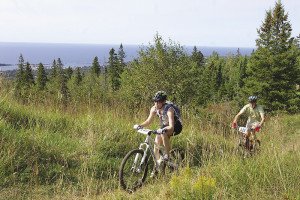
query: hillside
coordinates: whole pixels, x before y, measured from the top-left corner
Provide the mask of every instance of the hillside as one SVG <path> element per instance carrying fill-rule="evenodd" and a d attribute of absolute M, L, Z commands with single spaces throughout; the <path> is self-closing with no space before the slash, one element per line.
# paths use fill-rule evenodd
<path fill-rule="evenodd" d="M 173 146 L 185 149 L 187 159 L 182 170 L 179 174 L 147 181 L 145 185 L 135 193 L 130 195 L 119 189 L 117 177 L 118 170 L 121 160 L 128 151 L 137 147 L 144 138 L 132 130 L 132 125 L 145 118 L 147 112 L 141 112 L 139 116 L 134 117 L 125 110 L 121 111 L 117 108 L 113 109 L 103 106 L 78 112 L 53 110 L 31 105 L 24 106 L 2 96 L 0 107 L 0 139 L 1 143 L 0 182 L 1 189 L 0 199 L 122 199 L 169 199 L 197 199 L 201 198 L 228 199 L 295 199 L 300 198 L 300 188 L 299 184 L 300 172 L 300 115 L 282 115 L 269 117 L 265 126 L 259 136 L 262 141 L 262 150 L 255 156 L 245 159 L 236 153 L 236 135 L 229 127 L 234 111 L 228 103 L 215 105 L 203 110 L 200 116 L 194 116 L 183 110 L 184 128 L 183 133 L 173 139 Z"/>

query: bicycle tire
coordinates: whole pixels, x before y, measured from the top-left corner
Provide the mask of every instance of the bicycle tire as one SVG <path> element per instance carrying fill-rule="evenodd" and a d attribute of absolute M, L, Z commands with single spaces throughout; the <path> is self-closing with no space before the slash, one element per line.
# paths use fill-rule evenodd
<path fill-rule="evenodd" d="M 247 145 L 248 141 L 247 143 L 247 139 L 243 138 L 245 137 L 240 136 L 237 141 L 237 144 L 235 148 L 235 153 L 238 155 L 243 157 L 244 158 L 248 157 L 248 154 L 251 152 L 246 148 L 248 148 Z"/>
<path fill-rule="evenodd" d="M 136 155 L 140 155 L 137 163 L 140 164 L 144 151 L 140 149 L 134 149 L 127 153 L 123 160 L 122 160 L 119 172 L 119 182 L 121 187 L 125 190 L 130 193 L 134 192 L 137 188 L 141 187 L 145 180 L 146 180 L 148 169 L 148 160 L 149 156 L 146 157 L 145 162 L 141 167 L 141 170 L 139 171 L 135 169 L 132 169 L 134 159 L 135 159 Z"/>
<path fill-rule="evenodd" d="M 255 138 L 253 145 L 252 152 L 254 154 L 259 152 L 260 150 L 261 143 L 260 140 L 259 140 Z"/>
<path fill-rule="evenodd" d="M 183 166 L 181 165 L 183 165 L 185 156 L 183 151 L 180 149 L 174 148 L 176 149 L 172 149 L 170 152 L 171 160 L 177 164 L 179 168 Z"/>
<path fill-rule="evenodd" d="M 178 149 L 175 148 L 170 151 L 170 162 L 168 162 L 168 161 L 164 164 L 163 169 L 165 175 L 169 173 L 171 173 L 178 172 L 179 168 L 181 168 L 183 164 L 184 160 L 184 152 L 182 150 Z"/>

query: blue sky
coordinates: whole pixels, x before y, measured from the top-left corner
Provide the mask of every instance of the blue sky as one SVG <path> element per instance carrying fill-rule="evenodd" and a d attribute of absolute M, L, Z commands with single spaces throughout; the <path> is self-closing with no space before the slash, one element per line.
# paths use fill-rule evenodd
<path fill-rule="evenodd" d="M 63 43 L 132 44 L 144 45 L 152 42 L 155 34 L 158 33 L 166 40 L 170 39 L 182 45 L 211 46 L 238 47 L 255 47 L 255 40 L 257 37 L 257 31 L 265 17 L 266 10 L 274 7 L 276 0 L 0 0 L 0 42 L 34 42 Z M 285 7 L 285 11 L 289 13 L 289 19 L 292 25 L 293 31 L 293 36 L 299 35 L 300 31 L 300 0 L 281 0 Z"/>

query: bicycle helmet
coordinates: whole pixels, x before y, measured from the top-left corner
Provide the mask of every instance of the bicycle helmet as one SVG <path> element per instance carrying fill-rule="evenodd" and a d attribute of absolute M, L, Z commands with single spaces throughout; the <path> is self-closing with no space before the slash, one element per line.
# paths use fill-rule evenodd
<path fill-rule="evenodd" d="M 158 91 L 153 98 L 153 101 L 157 102 L 158 101 L 163 101 L 167 99 L 167 95 L 165 91 Z"/>
<path fill-rule="evenodd" d="M 249 96 L 248 101 L 251 103 L 253 103 L 257 101 L 258 97 L 256 96 Z"/>

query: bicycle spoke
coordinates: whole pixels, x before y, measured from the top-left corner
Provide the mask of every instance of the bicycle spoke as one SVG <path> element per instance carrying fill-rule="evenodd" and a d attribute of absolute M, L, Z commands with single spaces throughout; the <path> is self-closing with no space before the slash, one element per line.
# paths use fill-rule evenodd
<path fill-rule="evenodd" d="M 171 172 L 176 171 L 182 166 L 184 160 L 184 156 L 182 152 L 181 151 L 177 149 L 173 149 L 172 151 L 171 149 L 170 155 L 170 159 L 167 163 L 167 165 L 169 169 Z"/>

